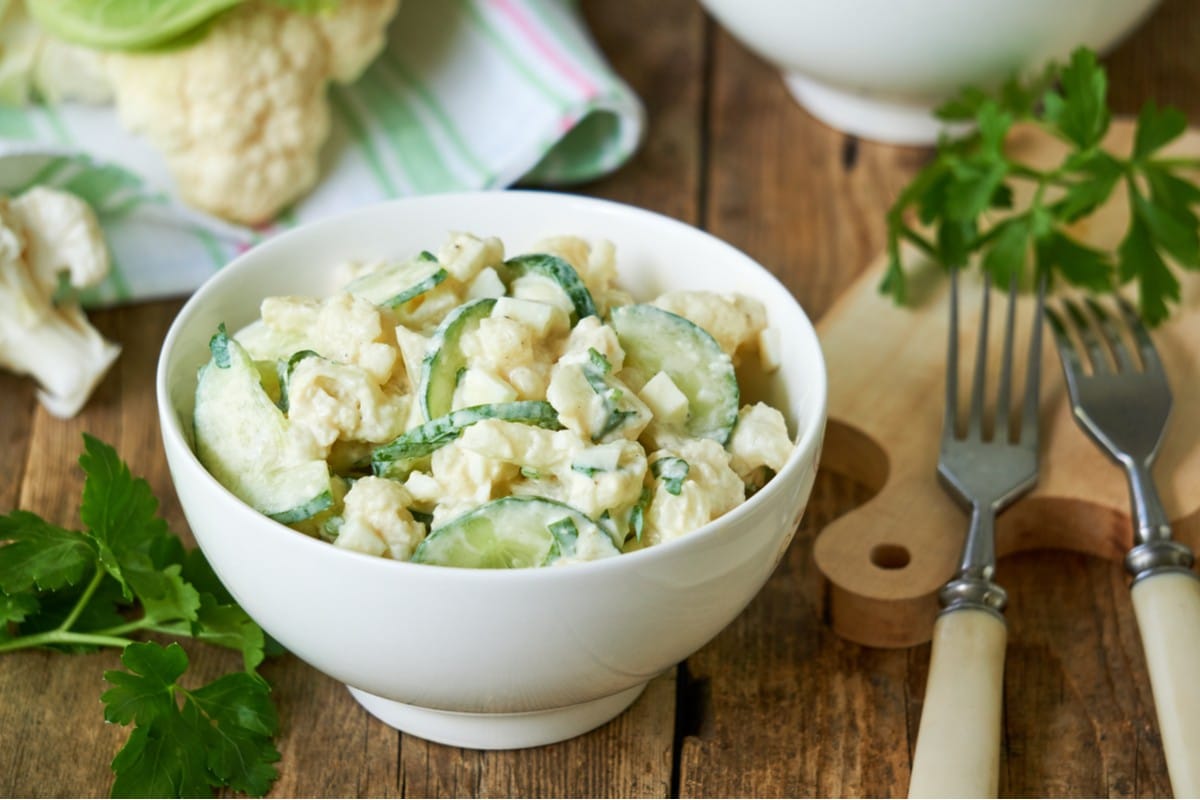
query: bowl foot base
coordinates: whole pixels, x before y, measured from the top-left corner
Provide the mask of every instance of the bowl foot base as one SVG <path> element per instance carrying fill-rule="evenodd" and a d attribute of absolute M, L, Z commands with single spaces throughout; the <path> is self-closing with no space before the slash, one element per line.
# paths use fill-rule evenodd
<path fill-rule="evenodd" d="M 812 115 L 831 127 L 866 139 L 892 144 L 919 146 L 936 144 L 941 134 L 960 135 L 968 131 L 970 127 L 961 125 L 948 125 L 935 117 L 930 106 L 898 103 L 879 99 L 868 94 L 839 89 L 796 73 L 785 73 L 783 79 L 792 96 Z"/>
<path fill-rule="evenodd" d="M 352 687 L 347 687 L 352 695 L 368 712 L 388 725 L 409 734 L 438 743 L 467 748 L 489 750 L 527 748 L 559 742 L 583 734 L 613 719 L 632 704 L 646 687 L 644 683 L 613 695 L 574 705 L 538 711 L 515 713 L 472 713 L 437 710 L 403 703 L 374 695 Z"/>

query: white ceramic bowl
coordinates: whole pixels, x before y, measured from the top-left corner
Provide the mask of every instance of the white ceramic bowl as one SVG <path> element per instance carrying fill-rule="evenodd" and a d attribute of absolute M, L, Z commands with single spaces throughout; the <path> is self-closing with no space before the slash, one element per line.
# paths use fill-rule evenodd
<path fill-rule="evenodd" d="M 967 84 L 993 86 L 1013 75 L 1039 69 L 1051 59 L 1064 59 L 1080 44 L 1103 52 L 1131 30 L 1152 10 L 1159 0 L 699 0 L 734 36 L 780 69 L 793 96 L 816 117 L 838 129 L 875 140 L 905 144 L 935 143 L 941 126 L 929 112 Z"/>
<path fill-rule="evenodd" d="M 812 487 L 825 424 L 826 383 L 823 359 L 812 325 L 786 288 L 745 254 L 690 226 L 646 211 L 603 201 L 546 193 L 505 192 L 431 196 L 394 201 L 296 229 L 251 250 L 218 273 L 186 303 L 167 335 L 158 366 L 157 393 L 165 450 L 174 484 L 193 534 L 223 582 L 254 619 L 302 660 L 346 684 L 368 711 L 395 727 L 434 741 L 475 748 L 520 748 L 569 738 L 604 723 L 632 703 L 650 679 L 693 653 L 736 617 L 764 584 L 791 540 Z M 197 368 L 208 359 L 207 342 L 220 321 L 235 329 L 256 318 L 263 297 L 280 294 L 326 295 L 336 289 L 332 267 L 345 259 L 395 258 L 438 246 L 453 229 L 500 236 L 512 253 L 556 232 L 610 239 L 616 244 L 622 284 L 643 299 L 669 288 L 736 290 L 763 300 L 782 343 L 782 364 L 765 397 L 783 409 L 798 443 L 788 463 L 762 492 L 715 522 L 676 541 L 611 559 L 556 568 L 486 571 L 412 564 L 361 555 L 309 538 L 254 512 L 215 481 L 198 462 L 189 443 Z"/>

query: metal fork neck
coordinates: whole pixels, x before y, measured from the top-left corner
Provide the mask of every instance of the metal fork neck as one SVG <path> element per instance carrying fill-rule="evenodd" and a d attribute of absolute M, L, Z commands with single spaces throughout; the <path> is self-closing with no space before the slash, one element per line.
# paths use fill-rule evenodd
<path fill-rule="evenodd" d="M 959 571 L 956 576 L 939 590 L 939 600 L 944 613 L 962 608 L 975 608 L 991 612 L 1000 616 L 1007 605 L 1007 593 L 991 579 L 995 570 L 995 555 L 994 534 L 995 512 L 988 504 L 976 503 L 973 508 Z"/>
<path fill-rule="evenodd" d="M 1134 582 L 1164 572 L 1189 572 L 1195 557 L 1186 545 L 1173 540 L 1170 524 L 1152 479 L 1150 460 L 1131 460 L 1124 462 L 1130 492 L 1134 527 L 1135 546 L 1128 553 L 1125 560 L 1126 570 L 1133 576 Z"/>

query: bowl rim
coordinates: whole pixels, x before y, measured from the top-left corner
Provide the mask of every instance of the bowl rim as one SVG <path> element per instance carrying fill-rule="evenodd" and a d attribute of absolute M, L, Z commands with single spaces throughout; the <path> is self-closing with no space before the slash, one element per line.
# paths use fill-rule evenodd
<path fill-rule="evenodd" d="M 261 534 L 278 538 L 283 547 L 320 548 L 328 559 L 349 559 L 367 569 L 399 570 L 400 575 L 412 569 L 426 576 L 440 574 L 474 582 L 530 580 L 541 581 L 565 580 L 653 563 L 718 537 L 723 531 L 736 529 L 741 520 L 779 493 L 804 470 L 805 454 L 812 453 L 814 472 L 827 420 L 828 380 L 824 355 L 813 322 L 790 290 L 771 271 L 744 252 L 703 229 L 655 211 L 611 200 L 557 192 L 525 190 L 482 191 L 438 193 L 398 198 L 353 209 L 288 230 L 239 254 L 194 291 L 174 317 L 162 344 L 156 365 L 155 384 L 161 436 L 167 449 L 176 448 L 184 454 L 184 464 L 169 467 L 172 484 L 181 479 L 197 479 L 208 489 L 261 522 Z M 611 558 L 569 563 L 558 570 L 537 567 L 489 570 L 398 561 L 349 550 L 303 534 L 256 511 L 226 488 L 202 465 L 183 431 L 179 412 L 171 402 L 167 376 L 188 320 L 214 294 L 219 294 L 226 283 L 235 283 L 244 264 L 271 257 L 271 253 L 298 235 L 313 236 L 322 229 L 337 230 L 349 220 L 365 214 L 383 214 L 388 207 L 399 213 L 436 197 L 441 202 L 506 202 L 515 197 L 517 202 L 571 204 L 586 211 L 640 217 L 673 233 L 694 237 L 757 270 L 795 305 L 801 325 L 800 334 L 811 344 L 817 368 L 804 390 L 811 394 L 812 413 L 800 425 L 791 454 L 782 469 L 762 489 L 730 511 L 678 538 Z M 189 474 L 176 476 L 180 466 Z"/>

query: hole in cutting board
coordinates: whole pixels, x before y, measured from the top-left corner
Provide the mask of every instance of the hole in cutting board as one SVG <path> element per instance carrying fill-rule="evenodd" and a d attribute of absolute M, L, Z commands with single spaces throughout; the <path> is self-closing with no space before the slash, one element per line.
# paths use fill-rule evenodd
<path fill-rule="evenodd" d="M 908 549 L 901 545 L 884 543 L 877 545 L 871 549 L 869 557 L 872 564 L 882 569 L 889 570 L 903 569 L 911 562 L 911 555 Z"/>

